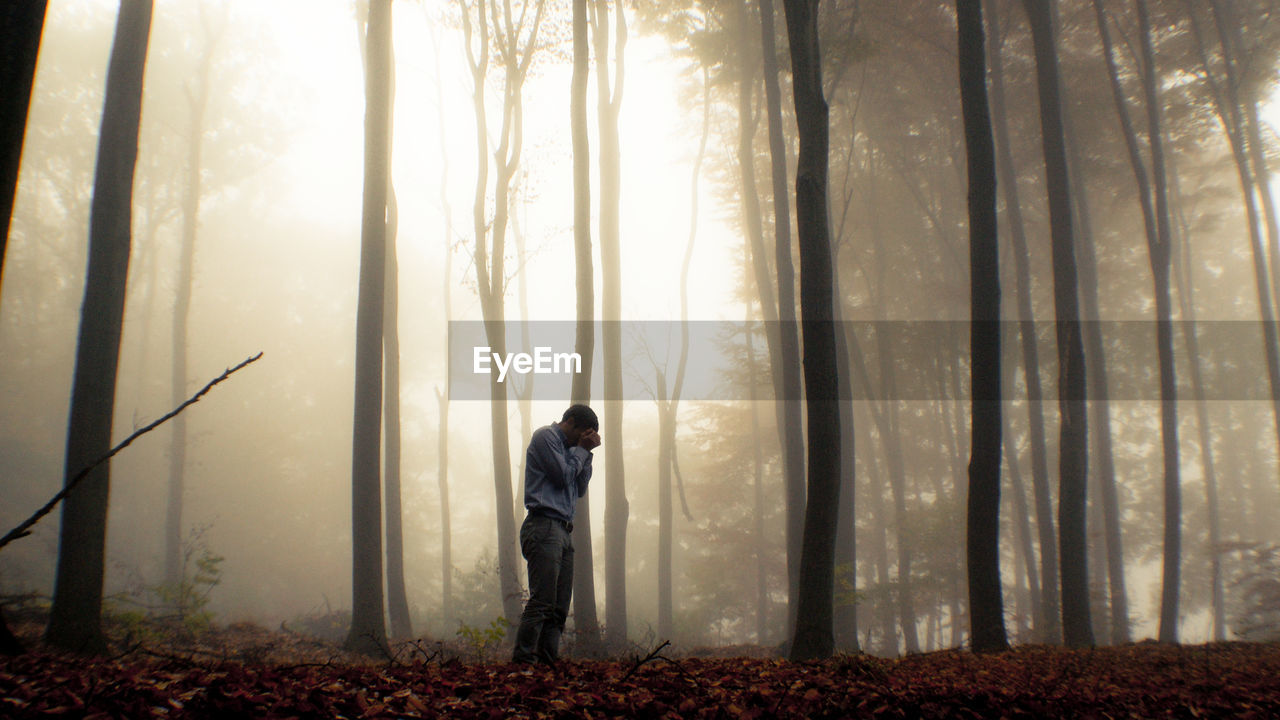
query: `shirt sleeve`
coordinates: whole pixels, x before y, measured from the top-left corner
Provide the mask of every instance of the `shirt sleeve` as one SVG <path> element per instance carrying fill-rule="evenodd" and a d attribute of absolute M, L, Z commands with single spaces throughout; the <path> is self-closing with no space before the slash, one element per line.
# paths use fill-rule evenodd
<path fill-rule="evenodd" d="M 549 431 L 537 435 L 531 444 L 530 453 L 549 481 L 557 488 L 568 489 L 571 481 L 576 484 L 579 497 L 585 492 L 586 480 L 580 477 L 585 467 L 587 479 L 590 475 L 590 453 L 581 447 L 575 446 L 562 454 L 557 446 L 564 447 Z"/>
<path fill-rule="evenodd" d="M 589 481 L 592 475 L 592 460 L 593 456 L 591 452 L 576 446 L 573 450 L 585 455 L 585 459 L 581 468 L 576 477 L 577 496 L 582 497 L 586 494 Z"/>

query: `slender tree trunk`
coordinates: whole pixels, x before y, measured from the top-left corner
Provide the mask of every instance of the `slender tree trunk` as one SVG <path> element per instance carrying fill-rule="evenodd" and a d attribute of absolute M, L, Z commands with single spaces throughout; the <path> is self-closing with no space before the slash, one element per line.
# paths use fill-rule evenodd
<path fill-rule="evenodd" d="M 621 333 L 620 164 L 619 114 L 623 95 L 624 61 L 627 32 L 622 3 L 616 3 L 614 74 L 611 87 L 608 60 L 610 30 L 607 0 L 594 0 L 593 11 L 600 137 L 600 244 L 602 275 L 602 327 L 605 407 L 604 434 L 612 443 L 606 453 L 605 563 L 606 609 L 605 635 L 607 644 L 615 649 L 626 644 L 628 618 L 626 592 L 626 542 L 629 508 L 626 492 L 623 450 L 623 404 Z"/>
<path fill-rule="evenodd" d="M 413 637 L 405 584 L 401 467 L 400 349 L 398 329 L 398 281 L 397 236 L 398 214 L 394 187 L 389 187 L 384 319 L 384 421 L 386 432 L 383 451 L 385 460 L 384 477 L 385 488 L 387 600 L 392 636 L 399 639 L 407 639 Z"/>
<path fill-rule="evenodd" d="M 1030 526 L 1030 514 L 1026 499 L 1026 491 L 1014 442 L 1012 438 L 1008 416 L 1004 415 L 1002 419 L 1002 434 L 1004 439 L 1005 457 L 1009 468 L 1014 507 L 1015 529 L 1015 539 L 1027 581 L 1027 590 L 1030 596 L 1030 613 L 1033 625 L 1038 631 L 1043 628 L 1044 620 L 1038 614 L 1043 611 L 1043 606 L 1039 601 L 1041 597 L 1039 579 L 1032 541 L 1032 534 Z"/>
<path fill-rule="evenodd" d="M 804 490 L 805 455 L 801 409 L 802 391 L 800 379 L 801 367 L 795 297 L 785 143 L 779 84 L 773 0 L 759 0 L 766 109 L 767 113 L 775 234 L 775 260 L 777 280 L 777 360 L 780 366 L 776 377 L 782 385 L 775 384 L 775 400 L 779 401 L 780 421 L 779 439 L 783 449 L 784 474 L 789 508 L 788 519 L 789 576 L 792 586 L 798 579 L 798 559 Z M 767 263 L 757 260 L 758 270 L 767 270 Z M 789 611 L 789 626 L 794 626 L 794 616 Z M 745 35 L 746 12 L 743 17 Z"/>
<path fill-rule="evenodd" d="M 1019 321 L 1019 332 L 1027 401 L 1031 455 L 1031 475 L 1040 552 L 1040 572 L 1043 582 L 1035 599 L 1037 607 L 1036 631 L 1042 642 L 1056 643 L 1062 638 L 1058 588 L 1058 559 L 1056 535 L 1049 486 L 1045 423 L 1034 315 L 1031 297 L 1031 276 L 1029 251 L 1018 188 L 1018 176 L 1012 152 L 1005 95 L 1000 17 L 993 2 L 988 2 L 986 15 L 993 46 L 990 56 L 991 70 L 991 105 L 998 162 L 1013 248 Z"/>
<path fill-rule="evenodd" d="M 763 645 L 774 642 L 769 633 L 768 594 L 767 586 L 764 508 L 762 438 L 760 430 L 757 366 L 751 331 L 751 307 L 748 301 L 745 338 L 747 358 L 749 398 L 753 444 L 753 517 L 754 521 L 753 536 L 756 566 L 756 624 L 757 644 Z"/>
<path fill-rule="evenodd" d="M 1182 211 L 1182 196 L 1178 186 L 1178 175 L 1175 168 L 1170 166 L 1171 208 L 1177 208 L 1174 214 L 1178 221 L 1179 236 L 1173 247 L 1172 258 L 1174 280 L 1177 284 L 1183 335 L 1197 418 L 1202 474 L 1205 483 L 1208 545 L 1210 558 L 1211 584 L 1211 605 L 1213 621 L 1213 640 L 1220 642 L 1226 640 L 1226 611 L 1222 562 L 1221 517 L 1218 476 L 1215 462 L 1212 431 L 1208 410 L 1196 325 L 1197 317 L 1194 294 L 1193 270 L 1190 261 L 1190 228 Z"/>
<path fill-rule="evenodd" d="M 198 231 L 202 183 L 202 148 L 212 60 L 217 38 L 206 32 L 206 41 L 194 89 L 189 84 L 187 88 L 190 122 L 187 140 L 186 173 L 184 190 L 182 230 L 172 329 L 173 349 L 171 364 L 171 406 L 177 406 L 188 396 L 187 377 L 190 308 L 192 293 L 194 251 Z M 177 587 L 183 580 L 183 547 L 182 525 L 187 429 L 185 415 L 173 418 L 164 541 L 164 578 L 167 585 Z"/>
<path fill-rule="evenodd" d="M 0 7 L 0 219 L 0 279 L 2 279 L 3 264 L 16 193 L 28 113 L 47 4 L 47 0 L 23 0 L 19 2 L 9 2 Z"/>
<path fill-rule="evenodd" d="M 1151 27 L 1146 0 L 1135 0 L 1140 24 L 1139 39 L 1144 70 L 1142 74 L 1149 129 L 1148 136 L 1152 165 L 1156 235 L 1148 234 L 1148 246 L 1156 296 L 1157 338 L 1160 372 L 1161 421 L 1164 468 L 1164 544 L 1161 613 L 1159 638 L 1162 642 L 1177 643 L 1181 555 L 1181 525 L 1182 521 L 1176 380 L 1173 351 L 1171 279 L 1171 261 L 1172 233 L 1162 131 L 1161 108 L 1158 87 L 1160 82 L 1155 64 Z"/>
<path fill-rule="evenodd" d="M 1102 521 L 1100 525 L 1106 549 L 1106 566 L 1110 619 L 1109 626 L 1111 643 L 1117 645 L 1130 642 L 1127 590 L 1125 582 L 1119 506 L 1112 442 L 1107 366 L 1104 352 L 1098 290 L 1096 249 L 1080 144 L 1071 113 L 1064 113 L 1064 127 L 1073 170 L 1071 178 L 1072 190 L 1078 221 L 1077 244 L 1082 313 L 1084 317 L 1083 336 L 1086 358 L 1086 368 L 1091 400 L 1089 404 L 1089 422 L 1094 431 L 1091 435 Z"/>
<path fill-rule="evenodd" d="M 64 476 L 68 480 L 110 450 L 114 397 L 130 249 L 132 188 L 137 155 L 144 73 L 153 6 L 151 0 L 122 0 L 109 62 L 89 229 L 88 264 L 72 391 Z M 101 629 L 101 615 L 109 486 L 109 464 L 103 463 L 69 495 L 63 505 L 53 602 L 45 638 L 54 647 L 85 653 L 105 653 L 106 642 Z"/>
<path fill-rule="evenodd" d="M 595 341 L 594 300 L 594 274 L 591 240 L 590 164 L 587 128 L 586 98 L 589 75 L 589 49 L 587 0 L 574 0 L 572 22 L 573 44 L 573 71 L 571 83 L 571 129 L 574 187 L 574 230 L 577 300 L 576 315 L 575 350 L 582 359 L 582 371 L 573 377 L 571 390 L 572 403 L 589 403 Z M 600 634 L 596 601 L 590 509 L 590 494 L 579 499 L 575 519 L 578 532 L 574 539 L 575 563 L 573 596 L 576 640 L 584 654 L 595 655 L 600 651 Z"/>
<path fill-rule="evenodd" d="M 792 636 L 795 621 L 796 599 L 804 508 L 804 454 L 800 425 L 792 426 L 798 419 L 789 418 L 787 399 L 800 398 L 798 393 L 790 398 L 783 375 L 786 365 L 782 353 L 781 324 L 765 246 L 755 169 L 754 137 L 758 121 L 751 108 L 757 66 L 752 50 L 756 47 L 750 28 L 747 0 L 737 0 L 734 6 L 738 39 L 738 141 L 736 157 L 740 175 L 742 210 L 756 292 L 761 305 L 774 399 L 775 417 L 782 451 L 786 508 L 786 535 L 788 582 L 787 636 Z"/>
<path fill-rule="evenodd" d="M 818 0 L 786 0 L 785 7 L 793 72 L 793 89 L 799 138 L 796 190 L 801 269 L 801 303 L 809 458 L 795 635 L 790 655 L 795 661 L 829 657 L 834 649 L 833 624 L 834 552 L 841 472 L 841 436 L 834 322 L 831 250 L 828 205 L 828 108 L 823 92 L 818 27 Z"/>
<path fill-rule="evenodd" d="M 1054 294 L 1059 366 L 1060 437 L 1059 442 L 1059 543 L 1064 643 L 1073 647 L 1092 645 L 1093 641 L 1089 608 L 1086 558 L 1087 450 L 1086 378 L 1079 306 L 1069 184 L 1059 84 L 1058 59 L 1049 3 L 1045 0 L 1022 0 L 1030 23 L 1035 54 L 1050 222 L 1054 276 Z"/>
<path fill-rule="evenodd" d="M 381 469 L 380 457 L 383 365 L 383 345 L 388 182 L 391 45 L 391 0 L 370 0 L 367 36 L 364 190 L 361 254 L 356 336 L 356 370 L 352 464 L 353 609 L 351 626 L 345 643 L 348 648 L 372 655 L 387 644 L 384 614 Z"/>
<path fill-rule="evenodd" d="M 996 213 L 996 173 L 993 138 L 987 100 L 985 43 L 980 0 L 956 0 L 960 81 L 968 161 L 971 301 L 970 348 L 971 353 L 972 435 L 967 506 L 967 557 L 970 625 L 974 652 L 998 651 L 1009 647 L 1004 624 L 999 549 L 999 514 L 1002 417 L 1000 359 L 1000 303 L 999 258 Z"/>
<path fill-rule="evenodd" d="M 440 501 L 442 596 L 441 617 L 447 624 L 455 619 L 452 584 L 453 577 L 451 518 L 448 463 L 449 449 L 448 439 L 450 406 L 448 383 L 446 382 L 443 391 L 436 389 L 439 411 L 439 422 L 437 442 L 437 482 Z M 436 75 L 435 80 L 441 164 L 439 199 L 444 218 L 443 266 L 444 317 L 447 323 L 452 320 L 452 255 L 453 229 L 452 208 L 448 198 L 449 169 L 444 117 L 443 80 L 440 72 L 439 45 L 432 32 L 432 48 L 436 63 Z M 444 362 L 446 379 L 451 375 L 451 355 L 445 342 Z"/>

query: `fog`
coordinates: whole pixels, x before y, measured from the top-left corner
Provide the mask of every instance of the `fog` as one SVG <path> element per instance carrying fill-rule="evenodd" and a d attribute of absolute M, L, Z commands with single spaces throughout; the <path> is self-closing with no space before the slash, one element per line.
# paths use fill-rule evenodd
<path fill-rule="evenodd" d="M 184 397 L 249 355 L 264 354 L 187 410 L 183 529 L 192 564 L 206 551 L 223 559 L 208 604 L 217 621 L 317 629 L 352 608 L 352 428 L 365 100 L 356 6 L 345 0 L 157 0 L 148 57 L 113 438 L 117 440 L 174 408 L 171 370 L 191 102 L 205 49 L 211 46 Z M 595 321 L 622 321 L 623 349 L 622 436 L 603 436 L 590 492 L 597 598 L 605 618 L 605 467 L 612 452 L 625 459 L 627 639 L 648 646 L 658 638 L 659 439 L 656 366 L 674 376 L 680 341 L 682 258 L 694 226 L 686 310 L 693 349 L 676 434 L 681 484 L 674 517 L 674 641 L 683 646 L 778 644 L 786 639 L 787 591 L 782 458 L 741 182 L 738 59 L 731 31 L 736 2 L 630 3 L 620 134 L 620 315 L 604 317 L 600 254 L 596 254 Z M 824 2 L 826 96 L 831 104 L 831 205 L 843 313 L 866 356 L 867 381 L 854 387 L 856 574 L 840 570 L 837 603 L 855 600 L 863 649 L 889 655 L 910 649 L 895 623 L 900 537 L 912 539 L 911 583 L 921 650 L 966 642 L 964 539 L 969 430 L 966 184 L 950 3 Z M 445 639 L 502 615 L 487 385 L 467 386 L 482 317 L 475 270 L 476 125 L 462 29 L 455 2 L 396 0 L 393 183 L 396 196 L 405 582 L 415 636 Z M 1183 514 L 1180 640 L 1212 639 L 1210 556 L 1222 558 L 1228 638 L 1247 624 L 1247 580 L 1260 571 L 1259 551 L 1280 542 L 1277 435 L 1261 342 L 1255 277 L 1236 167 L 1172 2 L 1151 2 L 1166 23 L 1160 45 L 1180 250 L 1174 319 L 1200 331 L 1207 390 L 1203 416 L 1192 398 L 1186 332 L 1176 338 Z M 0 295 L 0 526 L 17 525 L 61 488 L 86 263 L 88 219 L 106 69 L 118 3 L 100 0 L 50 0 Z M 1160 597 L 1162 459 L 1151 274 L 1142 221 L 1089 2 L 1061 2 L 1063 76 L 1096 248 L 1097 293 L 1114 393 L 1107 399 L 1133 639 L 1155 637 Z M 569 350 L 576 312 L 568 2 L 547 1 L 541 46 L 524 89 L 523 142 L 507 226 L 505 307 L 511 351 Z M 112 459 L 105 590 L 108 614 L 151 603 L 160 582 L 172 433 L 166 424 Z M 1031 293 L 1045 398 L 1057 397 L 1053 291 L 1033 57 L 1019 3 L 1000 2 L 1008 114 L 1030 256 Z M 1006 623 L 1015 641 L 1036 641 L 1018 521 L 1028 515 L 1036 544 L 1028 408 L 1044 407 L 1050 486 L 1057 497 L 1057 402 L 1028 400 L 1016 322 L 1006 323 L 1007 419 L 1001 534 Z M 0 554 L 0 596 L 52 597 L 59 512 Z M 1240 2 L 1268 157 L 1276 156 L 1278 38 L 1273 7 Z M 519 477 L 529 432 L 559 419 L 570 398 L 555 378 L 538 379 L 526 416 L 512 394 L 508 409 L 517 524 L 523 516 Z M 748 101 L 758 218 L 771 259 L 774 227 L 764 89 L 756 66 Z M 1088 534 L 1093 621 L 1105 643 L 1108 594 L 1096 450 L 1091 444 Z M 443 614 L 437 432 L 447 391 L 454 614 Z M 588 96 L 594 243 L 600 244 L 599 128 L 594 67 Z M 1222 542 L 1210 548 L 1201 427 L 1204 417 L 1215 463 Z M 1004 318 L 1019 319 L 1007 207 L 1001 203 Z M 501 66 L 493 63 L 488 84 L 490 154 L 497 151 L 503 95 Z M 784 61 L 782 105 L 794 193 L 795 119 Z M 709 69 L 708 142 L 696 180 L 705 64 Z M 902 455 L 893 459 L 876 415 L 889 412 Z M 597 329 L 592 397 L 603 400 L 601 331 Z M 1118 32 L 1135 34 L 1131 13 L 1116 6 Z M 886 351 L 888 330 L 918 342 Z M 905 485 L 896 499 L 889 478 L 899 460 Z M 748 362 L 742 339 L 752 329 L 754 364 Z M 758 461 L 763 505 L 753 504 Z M 485 221 L 494 215 L 491 176 Z"/>

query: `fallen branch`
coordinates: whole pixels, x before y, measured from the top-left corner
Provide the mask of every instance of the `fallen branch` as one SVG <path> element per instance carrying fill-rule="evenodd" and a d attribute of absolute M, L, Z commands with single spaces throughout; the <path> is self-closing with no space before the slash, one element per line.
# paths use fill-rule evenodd
<path fill-rule="evenodd" d="M 52 499 L 25 521 L 7 533 L 0 541 L 0 549 L 19 538 L 29 535 L 33 526 L 52 511 L 57 504 L 67 497 L 70 492 L 96 468 L 109 460 L 128 446 L 139 437 L 153 430 L 174 417 L 191 405 L 198 401 L 216 385 L 224 381 L 234 373 L 262 357 L 263 353 L 259 353 L 228 369 L 170 412 L 146 426 L 134 432 L 104 455 L 76 473 Z"/>

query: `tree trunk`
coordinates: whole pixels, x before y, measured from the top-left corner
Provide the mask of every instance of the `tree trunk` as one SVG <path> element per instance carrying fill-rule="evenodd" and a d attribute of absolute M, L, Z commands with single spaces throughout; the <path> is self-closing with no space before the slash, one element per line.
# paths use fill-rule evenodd
<path fill-rule="evenodd" d="M 1139 23 L 1139 38 L 1144 71 L 1141 75 L 1147 111 L 1155 206 L 1155 234 L 1148 233 L 1148 249 L 1153 274 L 1157 319 L 1157 339 L 1160 373 L 1161 422 L 1164 468 L 1164 533 L 1162 593 L 1159 638 L 1161 642 L 1176 643 L 1178 635 L 1178 617 L 1181 553 L 1181 500 L 1176 383 L 1173 350 L 1171 279 L 1171 222 L 1163 144 L 1159 84 L 1152 43 L 1150 22 L 1146 0 L 1136 0 Z"/>
<path fill-rule="evenodd" d="M 452 580 L 453 574 L 451 530 L 451 518 L 448 463 L 449 447 L 448 439 L 450 406 L 448 382 L 443 391 L 437 388 L 436 393 L 439 406 L 439 422 L 437 444 L 437 481 L 440 503 L 442 595 L 441 617 L 447 624 L 454 619 Z M 441 164 L 440 193 L 439 199 L 444 218 L 444 280 L 444 316 L 447 322 L 452 320 L 452 245 L 453 231 L 452 208 L 448 199 L 449 175 L 447 138 L 445 133 L 443 87 L 437 42 L 433 33 L 433 53 L 435 57 L 437 110 Z M 444 357 L 446 379 L 451 375 L 451 356 L 446 343 Z"/>
<path fill-rule="evenodd" d="M 759 402 L 756 377 L 757 367 L 751 328 L 751 304 L 748 300 L 745 338 L 747 359 L 749 398 L 753 444 L 753 516 L 754 522 L 753 533 L 756 567 L 756 625 L 757 643 L 762 646 L 773 642 L 773 638 L 769 635 L 767 575 L 765 568 L 766 547 L 764 514 L 763 461 L 758 406 Z"/>
<path fill-rule="evenodd" d="M 1031 27 L 1035 56 L 1049 209 L 1054 277 L 1054 296 L 1059 365 L 1060 438 L 1059 443 L 1059 544 L 1064 642 L 1073 648 L 1093 644 L 1089 607 L 1086 558 L 1087 452 L 1087 424 L 1083 343 L 1080 322 L 1070 194 L 1060 94 L 1057 51 L 1049 3 L 1044 0 L 1022 0 Z"/>
<path fill-rule="evenodd" d="M 1004 651 L 1008 646 L 1004 623 L 999 550 L 999 516 L 1002 417 L 1000 359 L 1000 303 L 999 258 L 996 213 L 996 175 L 993 138 L 987 100 L 985 44 L 980 0 L 956 0 L 960 85 L 968 160 L 971 305 L 970 343 L 971 361 L 971 430 L 972 434 L 967 507 L 967 560 L 970 625 L 974 652 Z"/>
<path fill-rule="evenodd" d="M 596 61 L 600 144 L 599 159 L 601 192 L 600 207 L 600 244 L 602 275 L 602 327 L 604 378 L 604 436 L 612 442 L 606 452 L 605 551 L 606 642 L 612 649 L 626 645 L 628 618 L 626 592 L 626 542 L 629 506 L 626 495 L 623 450 L 623 404 L 621 332 L 620 187 L 620 166 L 619 113 L 623 94 L 624 58 L 627 30 L 621 2 L 616 5 L 615 74 L 611 87 L 608 64 L 609 24 L 607 0 L 595 0 L 593 22 Z"/>
<path fill-rule="evenodd" d="M 12 214 L 15 202 L 28 113 L 48 0 L 24 0 L 5 4 L 0 10 L 0 159 L 0 240 L 0 279 L 2 279 L 3 265 Z"/>
<path fill-rule="evenodd" d="M 1197 418 L 1202 473 L 1206 494 L 1207 536 L 1210 559 L 1211 585 L 1212 635 L 1215 642 L 1226 641 L 1226 615 L 1221 540 L 1221 516 L 1218 481 L 1211 425 L 1208 410 L 1196 327 L 1197 315 L 1194 297 L 1194 280 L 1190 257 L 1190 228 L 1181 210 L 1182 202 L 1176 169 L 1170 166 L 1171 208 L 1178 208 L 1174 212 L 1181 235 L 1173 247 L 1172 260 L 1174 280 L 1177 284 L 1182 327 Z"/>
<path fill-rule="evenodd" d="M 367 34 L 366 95 L 362 237 L 356 335 L 356 365 L 352 467 L 353 610 L 351 626 L 344 645 L 350 649 L 373 655 L 387 645 L 384 619 L 381 469 L 380 463 L 383 362 L 383 333 L 386 257 L 388 164 L 390 145 L 389 133 L 391 46 L 391 0 L 370 0 Z"/>
<path fill-rule="evenodd" d="M 1117 645 L 1131 643 L 1120 521 L 1120 512 L 1112 442 L 1107 365 L 1103 345 L 1101 315 L 1099 306 L 1096 250 L 1082 156 L 1071 112 L 1065 112 L 1064 127 L 1073 170 L 1071 178 L 1072 190 L 1078 221 L 1077 244 L 1081 308 L 1084 318 L 1083 335 L 1088 383 L 1090 392 L 1089 413 L 1093 454 L 1096 464 L 1096 485 L 1102 513 L 1102 533 L 1106 550 L 1106 569 L 1110 618 L 1109 627 L 1111 643 Z"/>
<path fill-rule="evenodd" d="M 64 472 L 66 481 L 110 450 L 114 397 L 130 250 L 132 188 L 137 156 L 144 71 L 153 7 L 151 0 L 122 0 L 109 62 L 90 220 L 87 276 L 76 355 Z M 98 654 L 107 651 L 101 625 L 109 483 L 109 464 L 101 464 L 67 498 L 63 506 L 55 587 L 46 641 L 57 648 Z"/>
<path fill-rule="evenodd" d="M 1018 189 L 1018 178 L 1011 147 L 1005 92 L 1000 16 L 994 2 L 988 1 L 986 15 L 993 46 L 990 56 L 991 72 L 991 105 L 998 163 L 1013 249 L 1019 321 L 1019 333 L 1025 383 L 1031 453 L 1031 475 L 1040 552 L 1040 591 L 1035 595 L 1036 611 L 1036 632 L 1042 642 L 1055 643 L 1061 640 L 1060 609 L 1058 591 L 1058 553 L 1049 484 L 1044 410 L 1031 290 L 1030 258 Z"/>
<path fill-rule="evenodd" d="M 573 71 L 571 83 L 571 129 L 574 187 L 574 229 L 577 300 L 576 313 L 575 350 L 582 359 L 582 371 L 573 377 L 571 390 L 572 403 L 589 403 L 595 340 L 594 303 L 594 274 L 591 243 L 591 224 L 590 171 L 586 103 L 589 63 L 587 0 L 573 0 Z M 600 634 L 596 602 L 590 510 L 590 494 L 579 499 L 575 517 L 578 533 L 575 538 L 575 564 L 573 598 L 576 637 L 579 647 L 588 655 L 596 655 L 600 648 Z"/>
<path fill-rule="evenodd" d="M 777 359 L 779 369 L 775 377 L 775 401 L 779 402 L 779 439 L 782 444 L 785 479 L 788 503 L 788 537 L 789 579 L 793 587 L 798 577 L 798 560 L 804 489 L 805 456 L 801 410 L 802 406 L 801 367 L 794 287 L 795 281 L 792 252 L 785 144 L 778 71 L 773 0 L 759 0 L 760 12 L 765 95 L 768 125 L 775 234 L 775 269 L 777 277 Z M 757 273 L 768 266 L 762 256 L 757 262 Z M 789 625 L 794 626 L 794 615 L 789 612 Z M 845 469 L 852 474 L 852 466 Z"/>
<path fill-rule="evenodd" d="M 172 329 L 173 351 L 171 362 L 171 405 L 178 406 L 187 396 L 187 369 L 190 309 L 192 293 L 193 261 L 198 230 L 202 187 L 202 148 L 213 53 L 217 37 L 209 34 L 206 27 L 206 39 L 195 88 L 187 87 L 191 126 L 188 131 L 181 242 Z M 185 415 L 173 419 L 171 443 L 164 541 L 164 583 L 176 588 L 184 579 L 182 522 L 187 435 Z"/>
<path fill-rule="evenodd" d="M 801 268 L 801 308 L 809 455 L 805 517 L 802 544 L 795 634 L 790 655 L 793 661 L 830 657 L 834 649 L 833 624 L 834 553 L 841 471 L 841 436 L 833 308 L 832 270 L 828 204 L 828 107 L 823 94 L 818 28 L 818 0 L 786 0 L 785 7 L 793 72 L 793 88 L 799 139 L 796 191 Z"/>

